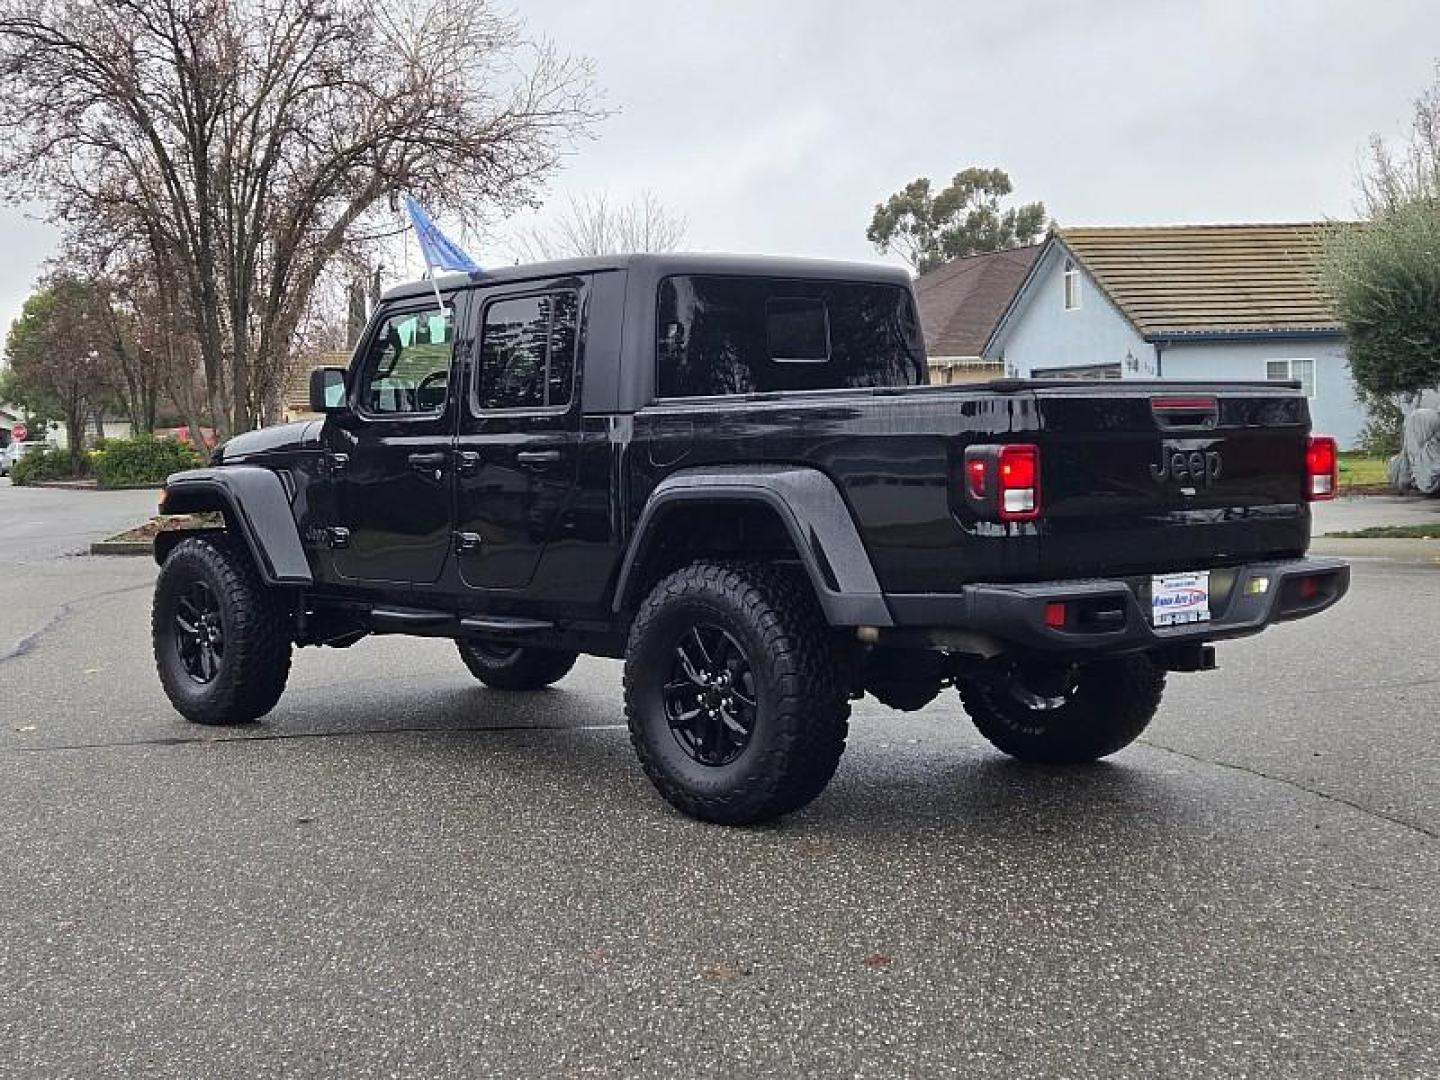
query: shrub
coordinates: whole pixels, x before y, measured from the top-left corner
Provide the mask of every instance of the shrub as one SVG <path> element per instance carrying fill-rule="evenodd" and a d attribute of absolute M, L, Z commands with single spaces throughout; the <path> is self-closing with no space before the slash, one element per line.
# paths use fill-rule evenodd
<path fill-rule="evenodd" d="M 48 447 L 43 450 L 32 450 L 22 453 L 11 469 L 10 476 L 13 485 L 20 486 L 54 480 L 74 478 L 69 452 L 61 448 Z"/>
<path fill-rule="evenodd" d="M 101 488 L 159 485 L 172 473 L 205 464 L 203 455 L 191 446 L 173 439 L 141 436 L 131 439 L 112 439 L 106 441 L 103 448 L 91 455 L 96 478 Z"/>
<path fill-rule="evenodd" d="M 1367 456 L 1387 458 L 1399 452 L 1405 415 L 1395 397 L 1370 393 L 1356 385 L 1356 398 L 1364 409 L 1367 419 L 1355 441 L 1354 448 Z"/>

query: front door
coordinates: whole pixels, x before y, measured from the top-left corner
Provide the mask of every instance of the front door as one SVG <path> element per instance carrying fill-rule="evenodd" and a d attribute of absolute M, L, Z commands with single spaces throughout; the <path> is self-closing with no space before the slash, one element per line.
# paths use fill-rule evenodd
<path fill-rule="evenodd" d="M 479 329 L 479 341 L 457 445 L 457 548 L 461 578 L 468 587 L 481 590 L 527 589 L 577 482 L 579 457 L 580 407 L 577 377 L 586 286 L 582 279 L 569 279 L 477 295 L 472 317 Z"/>
<path fill-rule="evenodd" d="M 450 294 L 443 315 L 434 300 L 406 302 L 383 310 L 361 350 L 350 378 L 350 408 L 327 419 L 324 431 L 325 461 L 333 485 L 335 525 L 327 531 L 336 576 L 353 581 L 428 584 L 438 579 L 449 551 L 453 473 L 451 468 L 458 394 L 452 372 L 455 337 L 455 294 Z"/>

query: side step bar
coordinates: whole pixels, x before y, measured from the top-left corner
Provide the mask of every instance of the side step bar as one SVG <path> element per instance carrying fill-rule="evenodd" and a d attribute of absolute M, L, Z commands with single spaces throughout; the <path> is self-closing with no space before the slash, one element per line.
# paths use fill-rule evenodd
<path fill-rule="evenodd" d="M 542 634 L 556 629 L 552 622 L 527 618 L 491 615 L 462 617 L 453 613 L 428 609 L 395 607 L 376 607 L 369 612 L 366 620 L 372 633 L 394 633 L 424 636 L 457 637 L 471 634 L 497 636 Z"/>

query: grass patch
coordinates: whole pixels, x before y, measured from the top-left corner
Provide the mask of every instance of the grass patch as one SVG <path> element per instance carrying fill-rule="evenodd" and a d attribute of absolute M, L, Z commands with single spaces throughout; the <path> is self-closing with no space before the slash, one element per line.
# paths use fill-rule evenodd
<path fill-rule="evenodd" d="M 1339 487 L 1342 494 L 1358 490 L 1383 489 L 1388 487 L 1386 458 L 1373 457 L 1353 452 L 1342 452 L 1339 456 Z"/>
<path fill-rule="evenodd" d="M 1440 521 L 1433 525 L 1412 525 L 1374 526 L 1352 531 L 1338 531 L 1325 533 L 1325 538 L 1386 539 L 1440 539 Z"/>

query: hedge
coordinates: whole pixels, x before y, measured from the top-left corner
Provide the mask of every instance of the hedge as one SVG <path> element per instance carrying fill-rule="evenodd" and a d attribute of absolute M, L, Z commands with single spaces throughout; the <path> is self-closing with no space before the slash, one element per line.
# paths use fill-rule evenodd
<path fill-rule="evenodd" d="M 173 439 L 141 436 L 131 439 L 113 439 L 105 441 L 103 447 L 90 455 L 94 474 L 101 488 L 160 485 L 171 473 L 203 465 L 205 461 L 204 455 L 189 444 Z"/>
<path fill-rule="evenodd" d="M 63 449 L 51 447 L 43 450 L 28 450 L 20 455 L 11 468 L 10 477 L 13 485 L 20 486 L 48 481 L 74 478 L 69 452 Z"/>

